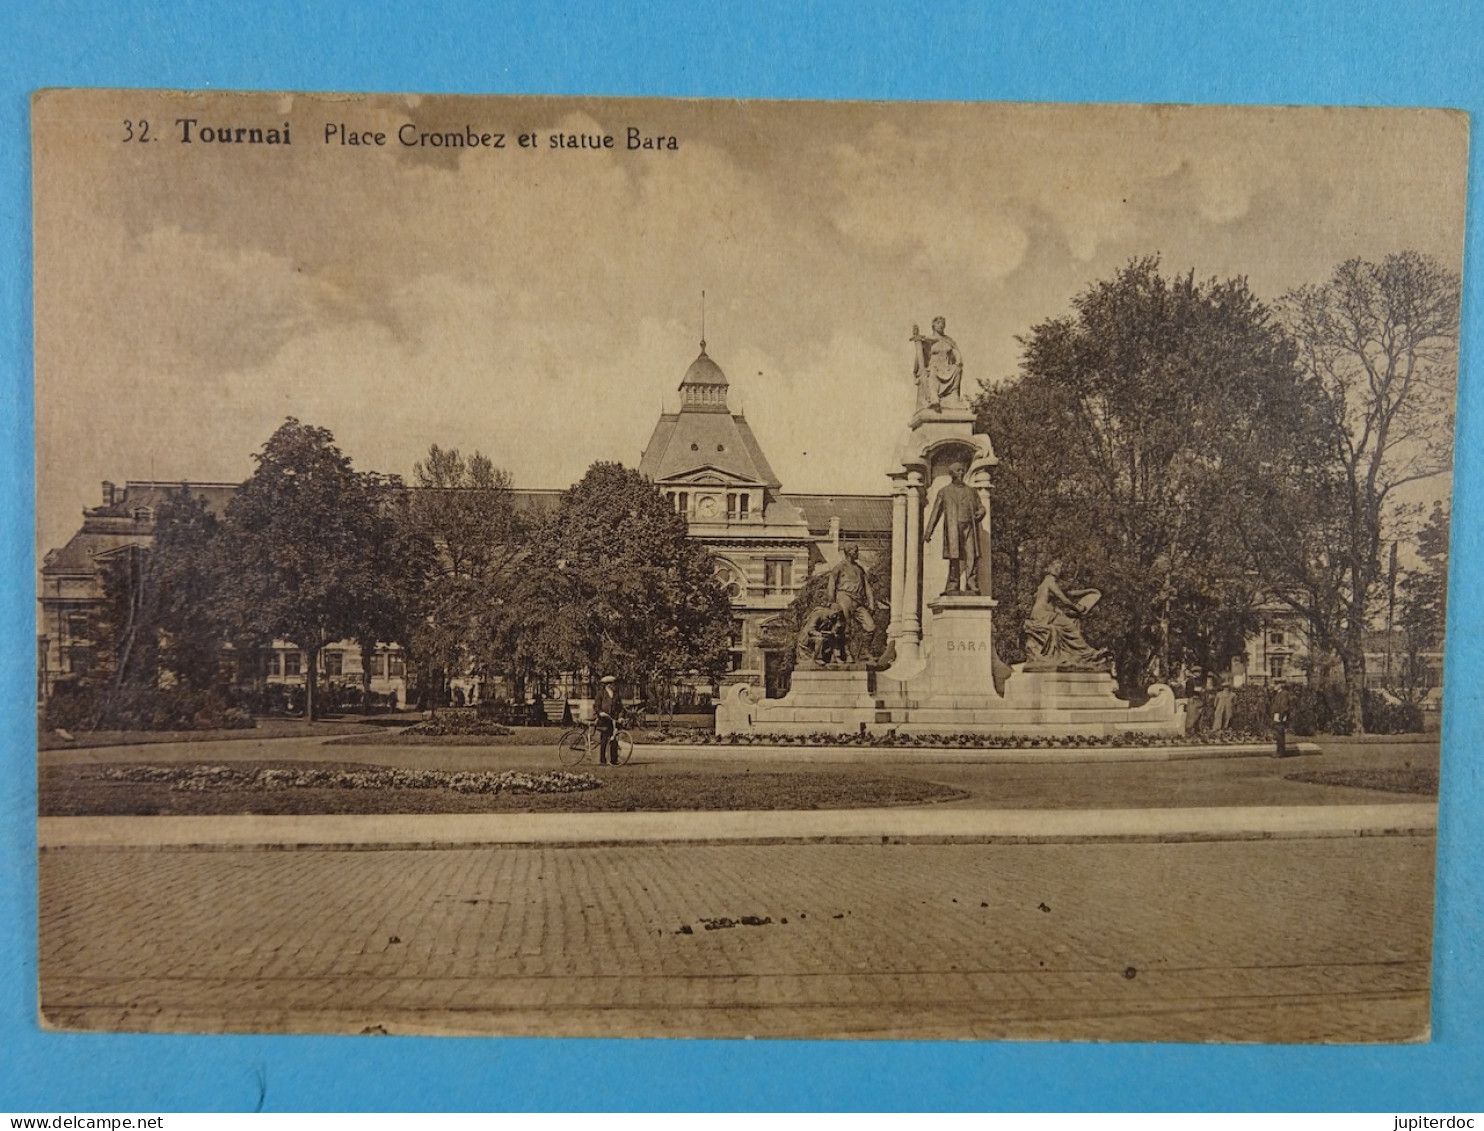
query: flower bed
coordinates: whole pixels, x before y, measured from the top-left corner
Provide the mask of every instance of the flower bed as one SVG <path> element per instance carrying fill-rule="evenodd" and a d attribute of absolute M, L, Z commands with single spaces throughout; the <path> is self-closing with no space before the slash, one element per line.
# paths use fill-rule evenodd
<path fill-rule="evenodd" d="M 514 734 L 512 729 L 489 718 L 481 718 L 471 711 L 439 711 L 431 718 L 418 723 L 401 733 L 405 736 L 427 736 L 434 737 L 457 736 L 473 736 L 502 737 Z"/>
<path fill-rule="evenodd" d="M 362 769 L 275 767 L 125 765 L 106 767 L 89 777 L 99 780 L 167 784 L 172 791 L 197 792 L 298 789 L 409 790 L 445 789 L 472 794 L 526 793 L 545 794 L 580 792 L 600 788 L 601 781 L 589 774 L 554 771 L 534 773 L 520 771 L 468 772 L 380 767 Z"/>
<path fill-rule="evenodd" d="M 765 746 L 812 746 L 890 748 L 1010 749 L 1047 748 L 1149 748 L 1267 744 L 1273 742 L 1270 736 L 1247 733 L 1197 734 L 1170 735 L 1133 733 L 1097 736 L 1081 735 L 1051 736 L 961 734 L 917 734 L 890 732 L 882 733 L 744 734 L 721 735 L 695 731 L 657 732 L 651 741 L 677 745 Z"/>

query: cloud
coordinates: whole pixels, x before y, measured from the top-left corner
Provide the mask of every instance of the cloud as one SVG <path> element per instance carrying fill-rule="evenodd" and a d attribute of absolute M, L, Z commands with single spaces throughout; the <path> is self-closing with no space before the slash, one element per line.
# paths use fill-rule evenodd
<path fill-rule="evenodd" d="M 840 144 L 833 147 L 834 179 L 840 190 L 831 220 L 844 235 L 868 248 L 901 254 L 913 267 L 968 274 L 990 281 L 1002 280 L 1022 265 L 1031 241 L 995 176 L 964 168 L 973 160 L 952 140 L 939 134 L 910 136 L 891 124 L 876 127 L 863 144 Z"/>
<path fill-rule="evenodd" d="M 909 327 L 943 313 L 966 356 L 966 387 L 1014 370 L 1017 334 L 1067 309 L 1071 295 L 1136 255 L 1163 251 L 1167 269 L 1250 276 L 1265 297 L 1327 274 L 1339 260 L 1412 246 L 1456 260 L 1460 246 L 1464 126 L 1405 113 L 1095 107 L 354 98 L 262 102 L 264 113 L 295 115 L 293 153 L 94 145 L 75 128 L 66 106 L 118 96 L 84 91 L 48 102 L 35 127 L 38 486 L 42 545 L 63 541 L 104 478 L 242 478 L 253 453 L 287 414 L 330 427 L 359 466 L 406 473 L 431 443 L 485 451 L 525 486 L 566 486 L 596 458 L 634 462 L 698 347 L 700 290 L 708 291 L 707 338 L 787 490 L 875 491 L 911 409 Z M 362 129 L 492 127 L 508 132 L 676 132 L 679 152 L 351 150 L 317 140 L 326 120 Z"/>

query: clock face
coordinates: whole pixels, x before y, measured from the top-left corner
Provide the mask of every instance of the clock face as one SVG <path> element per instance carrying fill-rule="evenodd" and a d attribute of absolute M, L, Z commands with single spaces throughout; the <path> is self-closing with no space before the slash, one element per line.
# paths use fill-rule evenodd
<path fill-rule="evenodd" d="M 703 517 L 712 517 L 717 513 L 718 505 L 714 496 L 703 496 L 698 500 L 697 507 L 698 513 Z"/>

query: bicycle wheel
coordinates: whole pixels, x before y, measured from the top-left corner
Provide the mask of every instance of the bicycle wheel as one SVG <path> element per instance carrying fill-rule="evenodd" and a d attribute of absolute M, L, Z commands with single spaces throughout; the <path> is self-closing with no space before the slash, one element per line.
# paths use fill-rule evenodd
<path fill-rule="evenodd" d="M 564 731 L 557 742 L 557 752 L 559 760 L 563 766 L 571 767 L 579 764 L 586 758 L 589 749 L 590 733 L 586 727 L 575 727 Z"/>
<path fill-rule="evenodd" d="M 614 741 L 614 748 L 618 764 L 623 765 L 628 763 L 633 753 L 634 745 L 630 734 L 627 730 L 621 729 L 615 732 Z"/>

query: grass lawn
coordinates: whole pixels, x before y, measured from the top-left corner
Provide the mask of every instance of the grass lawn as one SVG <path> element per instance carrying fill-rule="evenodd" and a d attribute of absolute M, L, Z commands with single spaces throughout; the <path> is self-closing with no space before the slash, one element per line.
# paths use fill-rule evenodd
<path fill-rule="evenodd" d="M 937 782 L 896 775 L 831 772 L 750 772 L 731 774 L 661 771 L 654 769 L 584 767 L 579 773 L 593 778 L 599 786 L 582 792 L 546 793 L 469 793 L 450 788 L 335 788 L 309 787 L 172 789 L 172 782 L 198 780 L 208 763 L 181 763 L 149 768 L 136 763 L 41 767 L 39 804 L 41 816 L 117 816 L 254 814 L 682 811 L 836 809 L 961 800 L 966 792 Z M 363 772 L 374 768 L 361 763 L 235 762 L 232 768 L 237 777 L 275 768 L 301 775 L 308 770 Z M 157 769 L 164 781 L 110 780 L 109 772 L 137 773 Z"/>
<path fill-rule="evenodd" d="M 54 730 L 40 730 L 38 748 L 42 750 L 74 749 L 130 745 L 173 743 L 193 743 L 240 739 L 259 739 L 374 734 L 387 723 L 371 723 L 357 719 L 333 719 L 308 723 L 298 719 L 262 718 L 251 728 L 178 731 L 73 731 L 71 740 L 64 738 Z M 419 719 L 412 717 L 396 725 L 409 725 Z"/>

